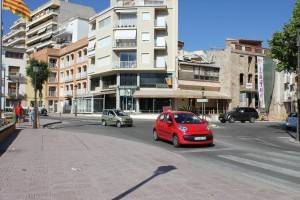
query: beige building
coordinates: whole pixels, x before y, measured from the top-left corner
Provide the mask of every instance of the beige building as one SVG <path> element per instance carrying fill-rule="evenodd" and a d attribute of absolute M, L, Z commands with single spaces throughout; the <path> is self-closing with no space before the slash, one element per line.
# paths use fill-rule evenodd
<path fill-rule="evenodd" d="M 68 20 L 75 17 L 84 19 L 88 19 L 96 13 L 93 8 L 60 0 L 50 0 L 50 1 L 34 10 L 31 14 L 32 14 L 31 19 L 26 25 L 26 39 L 27 53 L 31 53 L 39 50 L 45 48 L 53 48 L 51 47 L 59 48 L 59 44 L 61 43 L 61 40 L 57 40 L 56 35 L 61 33 L 58 29 L 63 26 Z"/>
<path fill-rule="evenodd" d="M 230 100 L 228 103 L 228 110 L 238 106 L 243 107 L 253 107 L 260 108 L 257 87 L 258 85 L 257 78 L 258 61 L 257 63 L 258 57 L 263 57 L 263 58 L 267 56 L 267 49 L 262 48 L 262 41 L 251 40 L 237 39 L 227 39 L 226 42 L 226 48 L 221 50 L 210 50 L 207 52 L 208 58 L 219 66 L 221 70 L 220 75 L 220 81 L 222 85 L 221 89 L 223 93 L 228 95 Z"/>
<path fill-rule="evenodd" d="M 10 28 L 10 32 L 7 33 L 3 38 L 3 46 L 5 46 L 11 48 L 19 48 L 24 49 L 25 47 L 26 29 L 26 22 L 24 19 L 20 18 L 21 19 L 16 20 L 12 26 Z"/>
<path fill-rule="evenodd" d="M 90 88 L 93 100 L 92 112 L 100 112 L 105 108 L 118 108 L 129 111 L 146 112 L 160 112 L 163 106 L 169 106 L 173 104 L 172 98 L 159 94 L 169 93 L 177 88 L 176 81 L 171 81 L 176 79 L 178 28 L 178 0 L 112 0 L 110 8 L 107 9 L 90 19 L 90 26 L 88 51 L 90 67 L 89 74 L 90 84 Z"/>

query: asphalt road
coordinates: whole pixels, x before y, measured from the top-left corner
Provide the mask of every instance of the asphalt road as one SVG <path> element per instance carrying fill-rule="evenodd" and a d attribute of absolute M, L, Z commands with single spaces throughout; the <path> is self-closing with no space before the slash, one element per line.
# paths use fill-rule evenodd
<path fill-rule="evenodd" d="M 223 171 L 228 178 L 232 176 L 238 177 L 242 180 L 248 180 L 257 184 L 268 184 L 293 192 L 300 192 L 300 145 L 292 143 L 288 140 L 296 133 L 287 133 L 282 127 L 281 123 L 258 122 L 254 124 L 237 122 L 233 124 L 217 124 L 217 128 L 213 128 L 215 139 L 215 146 L 211 147 L 190 147 L 174 148 L 170 143 L 162 141 L 155 142 L 152 138 L 152 130 L 154 121 L 136 120 L 134 126 L 129 128 L 118 128 L 111 126 L 104 127 L 100 125 L 99 120 L 95 119 L 85 119 L 63 118 L 63 124 L 54 125 L 49 128 L 61 129 L 70 132 L 98 134 L 140 142 L 156 146 L 181 155 L 187 158 L 195 165 L 207 166 L 207 170 Z"/>

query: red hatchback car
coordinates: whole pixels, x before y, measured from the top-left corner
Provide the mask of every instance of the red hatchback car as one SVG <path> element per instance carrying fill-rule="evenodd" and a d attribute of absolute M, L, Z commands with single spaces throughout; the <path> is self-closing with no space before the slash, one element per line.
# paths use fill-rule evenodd
<path fill-rule="evenodd" d="M 156 141 L 160 139 L 162 140 L 171 141 L 175 147 L 179 147 L 181 145 L 213 145 L 213 134 L 211 130 L 209 130 L 208 126 L 207 121 L 202 120 L 192 113 L 191 112 L 167 111 L 169 112 L 164 112 L 159 115 L 155 123 L 153 130 L 153 137 Z"/>

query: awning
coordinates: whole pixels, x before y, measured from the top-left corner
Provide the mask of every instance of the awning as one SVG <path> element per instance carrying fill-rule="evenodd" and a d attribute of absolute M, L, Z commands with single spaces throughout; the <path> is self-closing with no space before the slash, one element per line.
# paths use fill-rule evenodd
<path fill-rule="evenodd" d="M 116 40 L 123 39 L 136 39 L 136 30 L 118 30 L 116 31 L 115 32 L 115 38 Z"/>
<path fill-rule="evenodd" d="M 136 98 L 183 98 L 181 99 L 190 98 L 195 98 L 195 99 L 199 98 L 203 98 L 202 93 L 202 91 L 188 90 L 171 90 L 157 89 L 155 90 L 143 90 L 135 91 L 134 95 L 132 95 Z M 210 99 L 230 99 L 232 98 L 228 95 L 217 91 L 205 91 L 204 94 L 205 98 Z"/>

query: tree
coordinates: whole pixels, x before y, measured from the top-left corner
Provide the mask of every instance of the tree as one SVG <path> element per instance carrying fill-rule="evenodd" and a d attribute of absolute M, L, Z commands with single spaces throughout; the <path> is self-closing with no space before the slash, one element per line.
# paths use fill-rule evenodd
<path fill-rule="evenodd" d="M 279 61 L 277 65 L 275 70 L 280 71 L 284 71 L 295 72 L 297 68 L 297 30 L 298 28 L 300 32 L 300 0 L 296 0 L 295 7 L 291 18 L 287 24 L 285 24 L 282 32 L 275 32 L 269 42 L 270 49 L 270 53 L 271 57 Z"/>
<path fill-rule="evenodd" d="M 36 88 L 39 93 L 39 97 L 42 97 L 42 92 L 44 83 L 47 81 L 50 73 L 50 71 L 46 62 L 37 60 L 35 59 L 31 59 L 30 58 L 29 63 L 26 69 L 26 73 L 31 79 L 32 86 L 35 87 L 35 78 L 36 76 Z M 35 76 L 34 67 L 38 67 L 38 72 Z"/>

